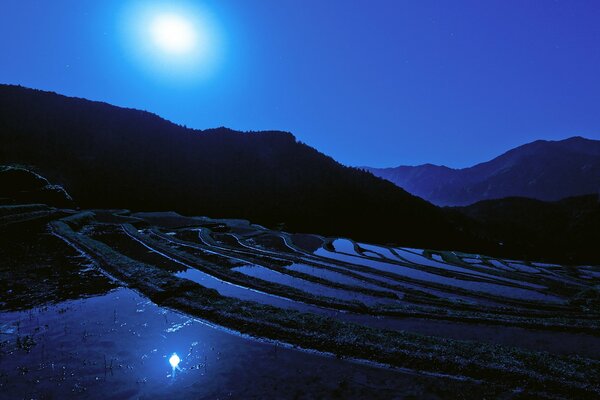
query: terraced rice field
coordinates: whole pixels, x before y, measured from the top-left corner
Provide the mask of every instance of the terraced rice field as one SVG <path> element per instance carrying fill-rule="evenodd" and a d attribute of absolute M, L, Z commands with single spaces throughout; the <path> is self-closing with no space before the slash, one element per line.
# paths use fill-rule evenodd
<path fill-rule="evenodd" d="M 42 232 L 73 251 L 121 292 L 106 292 L 100 298 L 80 304 L 76 295 L 64 300 L 66 307 L 80 313 L 120 313 L 124 323 L 139 327 L 122 333 L 138 335 L 148 352 L 148 336 L 178 337 L 180 348 L 202 348 L 210 364 L 216 363 L 215 353 L 207 350 L 206 343 L 235 342 L 242 360 L 252 359 L 248 352 L 265 353 L 285 348 L 282 365 L 304 369 L 323 358 L 327 376 L 339 379 L 342 370 L 349 376 L 347 398 L 353 393 L 388 398 L 391 393 L 406 393 L 407 380 L 424 395 L 440 395 L 440 379 L 447 381 L 444 395 L 457 395 L 464 389 L 487 397 L 520 392 L 542 397 L 568 397 L 575 393 L 582 398 L 600 395 L 600 311 L 598 307 L 600 268 L 593 266 L 564 266 L 533 261 L 506 260 L 480 255 L 362 243 L 345 238 L 331 238 L 274 231 L 245 221 L 182 216 L 172 213 L 134 213 L 100 210 L 49 218 L 50 211 L 32 207 L 31 211 L 45 216 Z M 47 311 L 33 307 L 30 311 L 13 309 L 2 313 L 2 333 L 7 337 L 0 356 L 7 360 L 0 368 L 0 384 L 20 395 L 31 394 L 28 387 L 15 387 L 10 381 L 19 366 L 32 371 L 38 360 L 28 356 L 21 366 L 11 355 L 18 354 L 17 337 L 22 348 L 22 334 L 14 330 L 17 325 L 31 336 L 42 336 L 50 348 L 57 334 L 51 328 L 35 333 L 44 323 L 21 323 L 31 311 L 49 326 L 63 319 L 54 307 Z M 138 358 L 154 358 L 154 364 L 164 359 L 134 350 L 121 356 L 137 375 L 149 375 L 133 396 L 158 391 L 165 397 L 169 396 L 156 384 L 168 374 L 138 365 Z M 181 371 L 181 378 L 188 386 L 201 378 L 202 356 L 194 355 Z M 144 304 L 145 315 L 166 315 L 166 320 L 179 321 L 184 329 L 168 323 L 162 327 L 153 316 L 148 321 L 131 311 L 136 304 Z M 271 375 L 252 375 L 261 382 L 282 382 L 286 379 L 263 360 L 257 364 Z M 83 377 L 78 387 L 94 387 L 91 371 L 61 360 Z M 175 391 L 181 396 L 222 393 L 209 384 L 210 390 Z M 327 393 L 319 393 L 316 387 L 303 395 L 328 397 L 341 388 L 325 385 Z M 356 380 L 357 368 L 371 383 L 361 390 Z M 123 394 L 133 389 L 121 375 L 116 381 Z M 96 360 L 102 352 L 94 341 L 89 358 Z M 51 393 L 56 393 L 55 380 L 40 385 Z M 104 365 L 96 373 L 113 374 L 117 368 Z M 92 327 L 83 329 L 101 337 L 110 334 Z M 381 384 L 381 375 L 397 380 L 398 384 Z M 300 353 L 287 347 L 294 346 L 321 353 Z M 368 386 L 377 381 L 386 388 L 380 392 Z M 135 340 L 127 339 L 127 348 L 136 347 Z M 166 353 L 168 345 L 160 338 L 162 351 Z M 43 357 L 61 357 L 51 351 Z"/>

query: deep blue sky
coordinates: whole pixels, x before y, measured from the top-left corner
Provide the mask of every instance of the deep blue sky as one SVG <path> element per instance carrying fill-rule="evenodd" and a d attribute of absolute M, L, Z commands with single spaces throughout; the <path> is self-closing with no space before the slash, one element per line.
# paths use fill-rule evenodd
<path fill-rule="evenodd" d="M 193 128 L 224 126 L 242 130 L 280 129 L 293 132 L 298 139 L 349 165 L 389 166 L 430 162 L 460 167 L 483 161 L 519 144 L 538 139 L 559 139 L 577 135 L 600 139 L 600 1 L 470 1 L 232 0 L 196 1 L 214 24 L 213 43 L 218 43 L 210 73 L 193 80 L 186 76 L 168 76 L 153 69 L 157 60 L 145 59 L 135 52 L 127 32 L 124 11 L 135 0 L 1 0 L 0 5 L 0 82 L 18 84 L 150 111 Z"/>

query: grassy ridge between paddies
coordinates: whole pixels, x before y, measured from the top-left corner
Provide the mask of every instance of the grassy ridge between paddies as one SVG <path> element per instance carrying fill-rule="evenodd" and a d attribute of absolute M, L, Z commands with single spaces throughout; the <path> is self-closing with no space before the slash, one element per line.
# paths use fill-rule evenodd
<path fill-rule="evenodd" d="M 55 208 L 40 204 L 28 204 L 24 205 L 4 205 L 0 206 L 0 227 L 31 221 L 39 219 L 48 218 L 59 215 L 63 215 L 65 214 Z"/>
<path fill-rule="evenodd" d="M 221 296 L 214 290 L 208 289 L 188 280 L 178 278 L 154 266 L 134 261 L 116 252 L 108 246 L 77 232 L 76 227 L 91 218 L 88 213 L 85 218 L 71 217 L 50 223 L 54 232 L 94 258 L 104 270 L 145 295 L 157 304 L 185 312 L 231 329 L 258 337 L 276 340 L 306 348 L 333 353 L 339 356 L 363 359 L 415 370 L 461 376 L 484 381 L 505 390 L 518 389 L 530 394 L 553 397 L 597 398 L 600 394 L 600 361 L 580 357 L 560 356 L 544 353 L 525 351 L 501 346 L 437 338 L 408 333 L 376 329 L 338 321 L 317 315 L 278 308 Z"/>

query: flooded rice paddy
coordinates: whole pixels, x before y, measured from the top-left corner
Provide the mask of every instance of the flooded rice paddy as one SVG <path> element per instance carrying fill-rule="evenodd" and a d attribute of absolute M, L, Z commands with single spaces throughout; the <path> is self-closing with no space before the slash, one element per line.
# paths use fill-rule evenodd
<path fill-rule="evenodd" d="M 78 300 L 73 300 L 20 312 L 4 312 L 0 317 L 0 332 L 2 339 L 0 371 L 0 398 L 79 398 L 94 399 L 117 398 L 121 399 L 238 398 L 279 398 L 283 392 L 289 398 L 303 397 L 322 398 L 341 396 L 386 398 L 403 393 L 407 395 L 432 395 L 444 392 L 443 381 L 338 359 L 330 356 L 296 350 L 281 345 L 245 337 L 199 320 L 159 307 L 131 290 L 120 288 L 100 296 Z M 168 360 L 175 352 L 182 361 L 173 369 Z"/>
<path fill-rule="evenodd" d="M 323 238 L 317 250 L 307 251 L 289 235 L 243 221 L 185 217 L 172 213 L 128 214 L 121 210 L 101 213 L 97 220 L 65 219 L 70 225 L 37 224 L 0 230 L 3 243 L 0 256 L 9 261 L 0 267 L 2 275 L 0 326 L 0 398 L 405 398 L 452 398 L 468 393 L 491 397 L 513 393 L 517 386 L 451 364 L 462 355 L 442 356 L 444 346 L 494 346 L 494 353 L 541 360 L 545 357 L 567 357 L 565 363 L 586 363 L 591 370 L 600 366 L 600 341 L 597 304 L 600 270 L 595 266 L 578 267 L 502 259 L 478 255 L 358 243 L 349 239 Z M 313 350 L 310 340 L 300 343 L 298 332 L 271 337 L 278 311 L 288 326 L 301 317 L 303 333 L 317 333 L 338 322 L 347 333 L 343 340 L 358 341 L 359 333 L 378 341 L 393 334 L 418 344 L 405 354 L 428 352 L 431 364 L 400 362 L 397 355 L 380 364 L 376 354 L 363 354 L 355 361 L 341 356 L 343 349 L 331 344 L 324 353 Z M 174 369 L 169 361 L 175 353 L 180 361 Z M 196 286 L 213 292 L 193 291 Z M 188 305 L 196 300 L 200 308 Z"/>

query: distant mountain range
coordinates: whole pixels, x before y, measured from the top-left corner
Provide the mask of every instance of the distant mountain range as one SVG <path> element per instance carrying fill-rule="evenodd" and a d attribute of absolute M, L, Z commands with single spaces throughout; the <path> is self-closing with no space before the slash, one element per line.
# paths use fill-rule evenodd
<path fill-rule="evenodd" d="M 377 176 L 388 180 L 411 193 L 440 206 L 462 206 L 485 200 L 517 196 L 547 201 L 556 201 L 567 197 L 598 193 L 600 189 L 600 141 L 587 139 L 580 137 L 573 137 L 559 141 L 549 141 L 539 140 L 513 149 L 492 160 L 465 169 L 456 169 L 428 164 L 417 166 L 403 166 L 392 168 L 363 168 Z"/>

